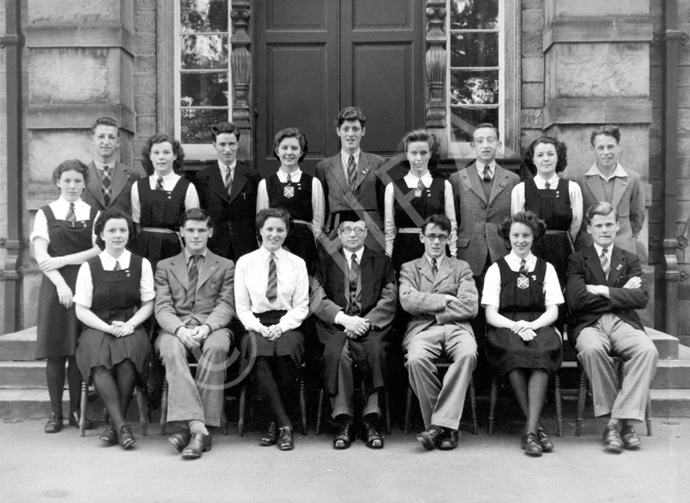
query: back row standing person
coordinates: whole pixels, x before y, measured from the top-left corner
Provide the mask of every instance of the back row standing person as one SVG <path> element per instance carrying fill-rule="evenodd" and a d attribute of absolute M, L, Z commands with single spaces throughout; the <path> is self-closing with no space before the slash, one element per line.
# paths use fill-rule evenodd
<path fill-rule="evenodd" d="M 240 138 L 240 129 L 230 122 L 221 122 L 212 127 L 213 145 L 218 157 L 217 162 L 202 169 L 196 174 L 195 183 L 202 209 L 206 211 L 215 225 L 208 246 L 212 252 L 236 262 L 238 258 L 258 248 L 255 228 L 257 192 L 260 176 L 252 167 L 245 163 L 237 160 Z"/>
<path fill-rule="evenodd" d="M 324 219 L 324 193 L 319 179 L 303 172 L 299 166 L 308 151 L 307 136 L 297 128 L 291 127 L 280 130 L 275 136 L 273 146 L 274 156 L 281 162 L 277 173 L 259 181 L 256 211 L 273 207 L 285 209 L 291 218 L 290 231 L 285 241 L 285 248 L 305 261 L 310 275 L 313 274 L 318 258 L 316 243 L 322 233 L 322 226 Z"/>
<path fill-rule="evenodd" d="M 184 152 L 179 142 L 165 134 L 157 134 L 148 139 L 142 151 L 142 161 L 145 169 L 149 176 L 141 179 L 132 187 L 131 196 L 132 218 L 136 229 L 137 237 L 133 247 L 134 253 L 148 259 L 154 268 L 158 261 L 179 254 L 182 250 L 178 232 L 180 219 L 185 210 L 200 207 L 199 197 L 195 188 L 188 180 L 181 177 L 178 173 L 182 167 Z"/>
<path fill-rule="evenodd" d="M 383 157 L 362 151 L 361 142 L 366 133 L 366 117 L 359 107 L 344 107 L 338 115 L 336 122 L 336 133 L 342 142 L 339 154 L 320 161 L 316 168 L 316 176 L 321 182 L 326 201 L 326 218 L 324 229 L 329 238 L 333 239 L 337 237 L 342 214 L 354 211 L 362 215 L 368 229 L 365 245 L 372 250 L 384 251 L 383 221 L 381 217 L 384 185 L 378 170 L 386 162 Z"/>
<path fill-rule="evenodd" d="M 421 227 L 427 217 L 436 214 L 444 214 L 452 224 L 448 242 L 451 256 L 456 257 L 456 246 L 457 224 L 451 184 L 445 179 L 430 171 L 430 165 L 434 166 L 438 144 L 435 137 L 426 130 L 419 129 L 408 132 L 401 141 L 402 149 L 406 156 L 406 162 L 409 166 L 409 171 L 403 178 L 393 181 L 386 186 L 384 203 L 385 213 L 385 253 L 391 257 L 395 271 L 399 271 L 404 263 L 418 258 L 424 253 L 424 246 L 420 239 Z M 446 245 L 444 240 L 443 244 L 444 250 Z"/>

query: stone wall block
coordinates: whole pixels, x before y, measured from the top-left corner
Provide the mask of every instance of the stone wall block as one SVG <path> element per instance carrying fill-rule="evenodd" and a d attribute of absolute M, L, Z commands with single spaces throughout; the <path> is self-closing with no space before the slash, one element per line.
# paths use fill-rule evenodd
<path fill-rule="evenodd" d="M 155 11 L 138 11 L 134 18 L 134 27 L 136 32 L 140 33 L 144 32 L 155 33 L 156 29 L 156 18 Z"/>
<path fill-rule="evenodd" d="M 522 58 L 522 82 L 544 82 L 544 58 L 531 58 Z"/>
<path fill-rule="evenodd" d="M 543 113 L 541 109 L 523 109 L 521 112 L 521 124 L 522 128 L 535 129 L 541 129 L 543 124 Z"/>
<path fill-rule="evenodd" d="M 522 104 L 523 108 L 540 108 L 544 106 L 544 84 L 524 84 L 522 87 Z"/>
<path fill-rule="evenodd" d="M 137 116 L 136 125 L 137 135 L 146 138 L 155 134 L 156 134 L 157 130 L 156 118 L 153 116 Z"/>
<path fill-rule="evenodd" d="M 544 9 L 526 9 L 522 11 L 522 17 L 521 32 L 530 32 L 541 33 L 544 28 Z"/>
<path fill-rule="evenodd" d="M 135 11 L 140 12 L 138 11 L 155 10 L 156 8 L 156 0 L 134 0 L 134 5 Z"/>
<path fill-rule="evenodd" d="M 542 36 L 541 32 L 537 33 L 521 33 L 522 49 L 522 56 L 527 57 L 543 57 L 542 42 Z"/>
<path fill-rule="evenodd" d="M 136 48 L 136 52 L 138 55 L 145 54 L 155 54 L 156 50 L 156 36 L 155 32 L 140 33 L 138 32 L 135 36 L 136 42 L 135 46 Z"/>
<path fill-rule="evenodd" d="M 156 93 L 156 78 L 155 74 L 151 75 L 147 74 L 139 74 L 136 79 L 134 83 L 134 95 L 145 94 L 151 94 Z"/>
<path fill-rule="evenodd" d="M 521 5 L 521 6 L 523 10 L 534 9 L 543 9 L 544 5 L 544 0 L 522 0 Z"/>
<path fill-rule="evenodd" d="M 156 104 L 157 96 L 154 94 L 137 94 L 135 97 L 135 107 L 138 116 L 147 115 L 156 115 Z"/>
<path fill-rule="evenodd" d="M 144 73 L 149 74 L 155 74 L 156 70 L 156 59 L 155 55 L 138 55 L 135 59 L 135 73 L 140 74 Z"/>
<path fill-rule="evenodd" d="M 628 16 L 648 16 L 650 12 L 649 5 L 649 0 L 618 0 L 605 2 L 600 0 L 546 0 L 547 5 L 546 10 L 551 12 L 554 17 L 565 17 L 578 18 L 610 16 L 615 17 L 619 16 L 623 13 Z"/>
<path fill-rule="evenodd" d="M 28 155 L 29 177 L 32 182 L 40 182 L 51 183 L 53 169 L 62 161 L 68 159 L 78 159 L 84 162 L 90 162 L 92 149 L 89 131 L 78 132 L 73 130 L 36 130 L 29 133 L 30 138 Z M 41 206 L 41 202 L 37 202 L 32 198 L 28 198 L 27 203 L 29 208 L 37 208 Z M 60 195 L 56 188 L 55 196 Z"/>
<path fill-rule="evenodd" d="M 119 25 L 121 21 L 121 2 L 110 0 L 32 0 L 28 2 L 28 17 L 29 25 L 38 26 L 97 24 Z"/>

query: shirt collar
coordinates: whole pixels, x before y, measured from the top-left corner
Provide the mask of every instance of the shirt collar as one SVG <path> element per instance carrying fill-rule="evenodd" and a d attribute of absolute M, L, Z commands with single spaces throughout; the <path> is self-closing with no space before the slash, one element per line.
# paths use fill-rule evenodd
<path fill-rule="evenodd" d="M 270 255 L 272 252 L 268 251 L 265 247 L 261 246 L 259 249 L 259 252 L 262 258 L 267 261 L 269 260 Z M 275 252 L 273 252 L 275 256 L 276 258 L 280 258 L 285 252 L 285 250 L 281 247 L 280 249 Z"/>
<path fill-rule="evenodd" d="M 517 268 L 519 267 L 523 259 L 516 254 L 512 251 L 504 258 L 508 264 Z M 529 270 L 533 269 L 534 265 L 536 262 L 536 257 L 531 252 L 525 259 L 526 264 Z"/>
<path fill-rule="evenodd" d="M 603 249 L 604 248 L 594 242 L 593 245 L 596 251 L 598 257 L 602 257 L 601 256 Z M 608 254 L 610 258 L 612 254 L 613 245 L 607 246 L 608 250 Z"/>
<path fill-rule="evenodd" d="M 436 263 L 438 268 L 440 269 L 441 264 L 444 258 L 445 258 L 445 254 L 437 258 L 436 259 Z M 424 255 L 431 267 L 432 266 L 433 266 L 432 260 L 434 260 L 432 258 L 425 253 L 425 255 Z"/>
<path fill-rule="evenodd" d="M 119 264 L 121 269 L 125 269 L 129 267 L 130 262 L 131 254 L 128 250 L 124 250 L 122 254 L 117 258 L 114 257 L 108 253 L 105 249 L 99 254 L 102 263 L 105 270 L 114 270 L 116 260 Z"/>
<path fill-rule="evenodd" d="M 102 171 L 103 171 L 105 165 L 106 165 L 111 172 L 116 166 L 118 164 L 114 161 L 110 163 L 104 163 L 94 160 L 94 164 L 96 168 Z"/>
<path fill-rule="evenodd" d="M 363 255 L 364 247 L 363 245 L 359 250 L 353 253 L 353 252 L 343 249 L 344 254 L 348 264 L 351 262 L 351 258 L 354 254 L 357 258 L 357 262 L 360 263 Z"/>
<path fill-rule="evenodd" d="M 349 154 L 342 149 L 341 150 L 341 161 L 343 166 L 346 167 L 349 161 L 350 155 L 353 155 L 355 160 L 356 165 L 359 166 L 359 161 L 361 152 L 361 148 L 360 148 L 353 154 Z"/>
<path fill-rule="evenodd" d="M 539 174 L 536 174 L 533 179 L 537 187 L 542 191 L 545 187 L 545 183 L 548 181 L 550 185 L 550 189 L 555 189 L 560 181 L 559 177 L 555 174 L 551 179 L 547 180 Z"/>
<path fill-rule="evenodd" d="M 70 203 L 70 202 L 61 195 L 56 201 L 60 206 L 65 208 L 69 207 Z M 78 200 L 74 202 L 75 208 L 84 204 L 81 198 L 78 199 Z"/>
<path fill-rule="evenodd" d="M 291 182 L 295 182 L 300 180 L 302 172 L 300 168 L 298 167 L 296 171 L 292 173 L 290 173 L 291 178 Z M 287 175 L 289 174 L 279 169 L 277 172 L 277 175 L 280 181 L 284 183 L 287 182 Z"/>
<path fill-rule="evenodd" d="M 173 169 L 169 174 L 166 175 L 161 177 L 164 181 L 172 180 L 175 179 L 180 178 L 178 174 L 176 174 Z M 158 174 L 154 172 L 152 176 L 155 180 L 156 179 L 160 176 Z"/>
<path fill-rule="evenodd" d="M 623 167 L 618 162 L 616 167 L 610 177 L 607 178 L 601 171 L 595 162 L 590 168 L 587 172 L 585 176 L 599 176 L 606 181 L 608 181 L 615 177 L 622 177 L 624 178 L 629 176 Z"/>
<path fill-rule="evenodd" d="M 479 161 L 476 161 L 476 168 L 480 178 L 483 178 L 484 166 L 486 165 Z M 488 164 L 488 165 L 491 176 L 493 178 L 496 168 L 496 164 L 495 160 Z"/>
<path fill-rule="evenodd" d="M 232 172 L 233 172 L 233 174 L 236 167 L 237 163 L 236 159 L 231 165 L 227 165 L 218 160 L 218 165 L 222 173 L 224 174 L 226 173 L 228 169 Z"/>
<path fill-rule="evenodd" d="M 420 178 L 410 172 L 407 173 L 403 179 L 407 182 L 408 186 L 416 186 Z M 424 185 L 428 187 L 432 183 L 433 179 L 430 171 L 427 171 L 421 178 Z"/>
<path fill-rule="evenodd" d="M 185 259 L 185 263 L 189 264 L 192 255 L 188 253 L 186 247 L 183 251 Z M 207 255 L 208 249 L 209 248 L 205 248 L 203 252 L 199 254 L 199 255 L 205 259 Z"/>

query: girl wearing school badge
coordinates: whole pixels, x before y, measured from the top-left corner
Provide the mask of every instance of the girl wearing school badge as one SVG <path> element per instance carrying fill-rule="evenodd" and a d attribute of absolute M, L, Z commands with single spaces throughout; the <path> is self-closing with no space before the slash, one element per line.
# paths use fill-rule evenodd
<path fill-rule="evenodd" d="M 558 307 L 564 300 L 555 269 L 551 264 L 532 254 L 532 244 L 544 235 L 546 224 L 531 211 L 517 213 L 503 222 L 499 231 L 504 240 L 510 243 L 511 251 L 507 256 L 496 261 L 486 273 L 481 304 L 485 309 L 487 325 L 487 359 L 497 377 L 507 376 L 520 407 L 527 418 L 520 445 L 527 455 L 536 456 L 552 451 L 554 447 L 552 442 L 540 424 L 540 418 L 550 375 L 559 369 L 562 359 L 562 337 L 553 326 L 558 316 Z"/>

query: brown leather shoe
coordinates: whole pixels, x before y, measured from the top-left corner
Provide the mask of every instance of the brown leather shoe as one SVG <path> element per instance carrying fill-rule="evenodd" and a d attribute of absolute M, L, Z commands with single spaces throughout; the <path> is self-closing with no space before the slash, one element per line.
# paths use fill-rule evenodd
<path fill-rule="evenodd" d="M 372 422 L 365 421 L 363 425 L 364 431 L 364 439 L 366 446 L 372 449 L 382 449 L 384 446 L 384 438 L 377 429 L 376 424 Z"/>
<path fill-rule="evenodd" d="M 212 445 L 212 437 L 210 434 L 206 435 L 202 433 L 195 433 L 191 435 L 191 439 L 188 444 L 184 449 L 181 456 L 185 459 L 197 459 L 201 457 L 203 452 L 211 451 Z"/>
<path fill-rule="evenodd" d="M 187 446 L 190 442 L 191 438 L 191 434 L 189 430 L 184 429 L 168 437 L 168 441 L 172 444 L 179 453 L 182 453 Z"/>
<path fill-rule="evenodd" d="M 610 453 L 619 454 L 623 451 L 624 446 L 624 442 L 621 435 L 621 426 L 616 424 L 607 424 L 607 425 L 603 433 L 604 450 Z"/>
<path fill-rule="evenodd" d="M 289 426 L 279 428 L 279 435 L 277 443 L 278 447 L 281 451 L 286 451 L 294 449 L 293 428 Z"/>
<path fill-rule="evenodd" d="M 539 428 L 537 432 L 537 437 L 543 451 L 543 452 L 548 453 L 554 451 L 554 444 L 543 429 Z"/>
<path fill-rule="evenodd" d="M 57 433 L 61 431 L 63 426 L 63 419 L 62 415 L 59 415 L 55 413 L 51 413 L 48 422 L 45 424 L 44 429 L 45 433 Z"/>
<path fill-rule="evenodd" d="M 525 450 L 525 454 L 534 457 L 538 457 L 542 455 L 543 450 L 538 438 L 534 433 L 531 432 L 526 435 L 523 435 L 521 441 L 521 447 Z"/>
<path fill-rule="evenodd" d="M 458 447 L 459 441 L 459 434 L 458 430 L 452 430 L 446 429 L 446 433 L 438 440 L 438 448 L 441 450 L 452 450 Z"/>
<path fill-rule="evenodd" d="M 445 431 L 443 427 L 435 425 L 431 425 L 429 428 L 422 432 L 417 435 L 417 440 L 421 443 L 424 448 L 429 451 L 434 449 L 438 440 L 443 436 Z"/>
<path fill-rule="evenodd" d="M 625 449 L 630 450 L 637 450 L 641 448 L 641 441 L 635 430 L 633 426 L 627 423 L 622 429 L 622 433 L 621 434 Z"/>
<path fill-rule="evenodd" d="M 123 450 L 129 450 L 136 441 L 131 429 L 131 425 L 125 424 L 121 426 L 119 433 L 119 443 Z"/>
<path fill-rule="evenodd" d="M 267 431 L 260 439 L 260 446 L 271 446 L 276 445 L 278 437 L 278 433 L 276 425 L 274 422 L 271 422 Z"/>
<path fill-rule="evenodd" d="M 99 436 L 99 440 L 108 446 L 117 445 L 118 441 L 117 433 L 113 425 L 109 423 L 107 423 L 100 432 Z"/>
<path fill-rule="evenodd" d="M 351 445 L 354 436 L 352 432 L 352 421 L 347 421 L 340 424 L 340 429 L 337 435 L 334 439 L 333 443 L 333 447 L 337 450 L 341 450 L 348 449 Z"/>

